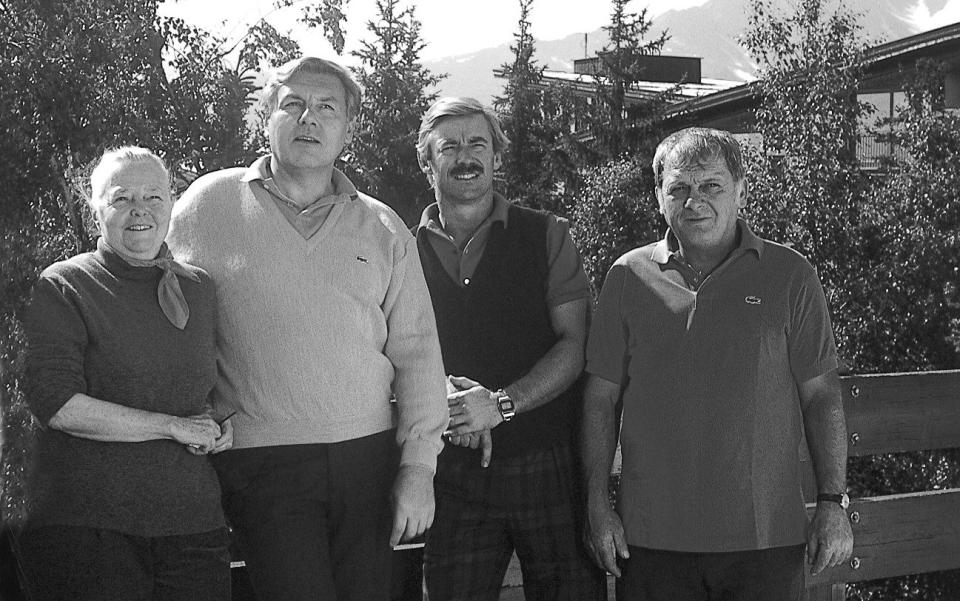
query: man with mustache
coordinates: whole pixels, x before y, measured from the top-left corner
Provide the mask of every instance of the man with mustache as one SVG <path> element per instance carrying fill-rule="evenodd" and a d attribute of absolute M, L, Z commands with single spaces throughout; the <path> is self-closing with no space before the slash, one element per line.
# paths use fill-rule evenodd
<path fill-rule="evenodd" d="M 548 214 L 511 204 L 493 190 L 494 171 L 499 168 L 507 141 L 496 114 L 472 98 L 447 98 L 434 102 L 422 119 L 417 146 L 419 163 L 434 190 L 437 202 L 426 209 L 415 234 L 434 308 L 448 382 L 449 426 L 446 449 L 440 456 L 436 479 L 437 514 L 426 540 L 424 555 L 424 585 L 431 601 L 496 600 L 513 550 L 520 560 L 527 599 L 606 599 L 604 574 L 592 565 L 579 543 L 579 498 L 571 420 L 580 401 L 575 383 L 582 370 L 589 297 L 588 283 L 566 222 Z"/>
<path fill-rule="evenodd" d="M 738 215 L 747 198 L 747 183 L 739 143 L 726 131 L 692 127 L 670 135 L 657 148 L 653 162 L 657 200 L 669 230 L 661 241 L 630 251 L 615 262 L 604 282 L 588 343 L 582 441 L 588 494 L 587 541 L 597 563 L 620 578 L 627 601 L 799 601 L 803 593 L 804 547 L 814 574 L 844 562 L 852 552 L 851 528 L 846 513 L 846 432 L 837 371 L 837 354 L 825 296 L 814 268 L 793 249 L 758 238 Z M 809 448 L 818 484 L 817 510 L 808 526 L 801 487 L 800 458 Z M 623 415 L 619 436 L 624 460 L 616 512 L 610 507 L 607 486 L 617 438 L 616 405 L 622 399 Z"/>
<path fill-rule="evenodd" d="M 215 465 L 222 484 L 224 508 L 237 533 L 258 599 L 387 601 L 390 591 L 391 545 L 422 534 L 432 521 L 434 505 L 432 480 L 443 431 L 448 422 L 442 366 L 434 318 L 413 236 L 390 208 L 357 190 L 334 163 L 354 134 L 361 90 L 342 65 L 306 56 L 279 67 L 268 81 L 262 98 L 271 153 L 246 168 L 227 169 L 198 178 L 176 205 L 170 239 L 172 252 L 209 272 L 218 287 L 218 380 L 213 401 L 222 415 L 235 410 L 233 451 L 219 455 Z"/>

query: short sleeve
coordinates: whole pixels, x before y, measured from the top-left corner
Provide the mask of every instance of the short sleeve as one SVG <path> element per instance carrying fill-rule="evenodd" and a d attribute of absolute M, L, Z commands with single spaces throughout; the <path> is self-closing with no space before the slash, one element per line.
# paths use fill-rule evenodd
<path fill-rule="evenodd" d="M 826 299 L 822 286 L 813 267 L 806 263 L 792 309 L 791 325 L 787 340 L 791 369 L 795 382 L 802 383 L 837 368 L 838 364 L 837 351 Z"/>
<path fill-rule="evenodd" d="M 27 344 L 25 359 L 25 389 L 28 406 L 40 423 L 45 425 L 75 393 L 86 393 L 87 388 L 84 373 L 84 355 L 87 343 L 87 330 L 79 310 L 64 293 L 58 282 L 49 277 L 42 276 L 33 289 L 31 300 L 24 314 L 23 324 Z"/>
<path fill-rule="evenodd" d="M 623 320 L 621 307 L 627 267 L 616 263 L 609 271 L 602 287 L 592 322 L 586 352 L 586 372 L 617 384 L 622 384 L 624 378 L 628 345 L 628 331 Z"/>
<path fill-rule="evenodd" d="M 546 302 L 548 306 L 555 307 L 571 301 L 590 298 L 589 281 L 585 273 L 580 254 L 569 233 L 569 224 L 566 219 L 552 218 L 548 222 L 546 237 L 548 268 L 548 276 Z"/>

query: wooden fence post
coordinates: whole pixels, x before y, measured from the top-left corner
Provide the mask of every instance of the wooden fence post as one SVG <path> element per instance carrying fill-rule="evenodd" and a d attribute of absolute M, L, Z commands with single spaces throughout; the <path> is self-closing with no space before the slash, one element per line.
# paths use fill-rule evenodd
<path fill-rule="evenodd" d="M 846 595 L 846 585 L 842 583 L 829 584 L 814 586 L 806 589 L 806 597 L 807 601 L 845 601 Z"/>

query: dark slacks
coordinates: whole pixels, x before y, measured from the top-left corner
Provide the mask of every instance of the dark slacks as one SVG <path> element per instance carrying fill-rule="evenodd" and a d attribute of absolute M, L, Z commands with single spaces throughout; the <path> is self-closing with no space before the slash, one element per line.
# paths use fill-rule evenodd
<path fill-rule="evenodd" d="M 515 550 L 521 565 L 525 599 L 529 601 L 565 600 L 574 601 L 606 600 L 605 575 L 588 559 L 580 543 L 581 525 L 575 461 L 570 447 L 562 447 L 532 451 L 517 457 L 497 459 L 487 468 L 457 463 L 446 463 L 441 453 L 436 481 L 437 509 L 434 525 L 428 532 L 424 552 L 424 575 L 429 601 L 497 601 L 510 557 Z"/>
<path fill-rule="evenodd" d="M 400 457 L 393 430 L 341 443 L 249 448 L 227 451 L 214 457 L 214 465 L 220 478 L 226 515 L 236 532 L 254 591 L 261 601 L 335 600 L 342 601 L 385 601 L 389 600 L 391 548 L 388 543 L 392 521 L 390 494 Z"/>
<path fill-rule="evenodd" d="M 42 601 L 229 601 L 231 593 L 230 559 L 228 549 L 229 537 L 225 528 L 197 534 L 151 537 L 134 536 L 115 531 L 83 527 L 55 525 L 25 530 L 19 538 L 22 565 L 30 600 Z"/>
<path fill-rule="evenodd" d="M 803 591 L 804 545 L 725 553 L 689 553 L 666 551 L 629 546 L 630 556 L 622 565 L 622 577 L 617 584 L 617 601 L 800 601 Z"/>

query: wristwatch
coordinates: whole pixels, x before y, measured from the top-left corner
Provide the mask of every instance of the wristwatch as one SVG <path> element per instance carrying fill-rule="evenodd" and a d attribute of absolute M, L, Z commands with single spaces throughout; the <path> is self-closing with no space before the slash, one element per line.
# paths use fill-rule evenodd
<path fill-rule="evenodd" d="M 848 509 L 850 501 L 847 493 L 833 494 L 822 493 L 817 495 L 817 502 L 827 501 L 839 504 L 844 509 Z"/>
<path fill-rule="evenodd" d="M 497 401 L 498 409 L 504 422 L 509 422 L 516 414 L 514 401 L 510 397 L 503 389 L 499 389 L 495 393 L 497 396 Z"/>

